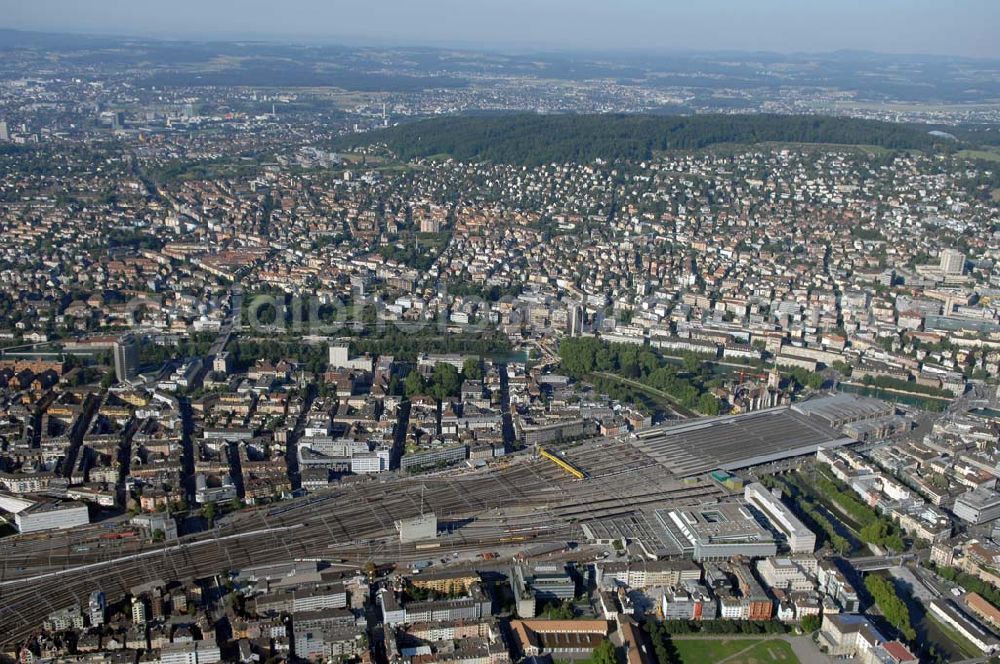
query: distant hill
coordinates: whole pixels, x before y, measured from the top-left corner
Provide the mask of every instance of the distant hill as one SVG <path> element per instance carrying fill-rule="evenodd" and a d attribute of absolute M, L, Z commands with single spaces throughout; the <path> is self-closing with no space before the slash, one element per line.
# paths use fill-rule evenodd
<path fill-rule="evenodd" d="M 335 146 L 340 149 L 383 143 L 403 159 L 445 154 L 460 160 L 534 165 L 551 162 L 588 162 L 598 158 L 639 160 L 650 158 L 655 151 L 699 149 L 722 143 L 749 144 L 773 142 L 860 145 L 869 145 L 890 149 L 931 149 L 946 142 L 927 133 L 926 129 L 907 125 L 861 119 L 819 116 L 795 116 L 771 114 L 741 115 L 714 114 L 680 116 L 608 114 L 574 115 L 507 114 L 487 116 L 451 116 L 418 121 L 365 134 L 342 137 Z"/>

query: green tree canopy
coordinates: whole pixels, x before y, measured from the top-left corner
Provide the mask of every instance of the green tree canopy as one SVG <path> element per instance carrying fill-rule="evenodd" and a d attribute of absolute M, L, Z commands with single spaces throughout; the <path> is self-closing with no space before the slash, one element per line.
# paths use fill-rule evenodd
<path fill-rule="evenodd" d="M 439 400 L 443 400 L 451 396 L 458 395 L 461 387 L 461 379 L 458 371 L 453 365 L 446 363 L 439 363 L 435 366 L 432 377 L 431 393 Z"/>
<path fill-rule="evenodd" d="M 465 360 L 463 364 L 462 373 L 463 378 L 469 380 L 478 380 L 482 378 L 482 366 L 479 358 L 470 357 Z"/>
<path fill-rule="evenodd" d="M 803 631 L 808 634 L 814 632 L 820 628 L 821 620 L 819 616 L 811 614 L 803 617 L 801 624 Z"/>
<path fill-rule="evenodd" d="M 711 416 L 718 415 L 720 411 L 720 407 L 719 400 L 711 394 L 706 392 L 699 398 L 697 410 L 705 415 Z"/>
<path fill-rule="evenodd" d="M 592 664 L 617 664 L 615 648 L 609 639 L 604 639 L 593 651 L 588 661 Z"/>
<path fill-rule="evenodd" d="M 865 579 L 865 586 L 871 595 L 879 609 L 888 622 L 898 629 L 909 642 L 916 638 L 916 632 L 911 623 L 908 607 L 890 581 L 880 576 L 870 573 Z"/>
<path fill-rule="evenodd" d="M 407 374 L 403 382 L 404 392 L 407 397 L 412 397 L 424 393 L 426 387 L 424 378 L 418 371 L 414 370 Z"/>

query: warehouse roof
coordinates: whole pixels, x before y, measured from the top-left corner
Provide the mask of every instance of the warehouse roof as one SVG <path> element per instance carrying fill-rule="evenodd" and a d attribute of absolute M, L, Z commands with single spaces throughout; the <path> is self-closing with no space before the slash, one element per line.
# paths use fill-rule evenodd
<path fill-rule="evenodd" d="M 856 442 L 819 420 L 787 407 L 782 407 L 744 414 L 701 419 L 651 428 L 640 432 L 633 439 L 636 445 L 677 476 L 697 475 L 716 469 L 735 470 L 791 457 L 814 453 L 822 447 L 838 446 Z"/>
<path fill-rule="evenodd" d="M 803 414 L 821 418 L 832 426 L 841 426 L 845 423 L 881 417 L 891 416 L 895 410 L 891 404 L 875 398 L 863 397 L 848 393 L 839 393 L 798 403 L 792 406 L 792 410 Z"/>

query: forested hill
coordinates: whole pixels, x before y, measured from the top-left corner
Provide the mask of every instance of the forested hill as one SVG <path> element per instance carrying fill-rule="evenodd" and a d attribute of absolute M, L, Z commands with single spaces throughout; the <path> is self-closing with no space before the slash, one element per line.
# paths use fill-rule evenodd
<path fill-rule="evenodd" d="M 587 162 L 598 158 L 639 160 L 648 158 L 656 151 L 675 149 L 697 149 L 723 143 L 745 144 L 783 142 L 872 145 L 890 149 L 929 149 L 948 140 L 929 135 L 924 128 L 878 121 L 825 116 L 753 115 L 710 115 L 678 116 L 611 114 L 565 115 L 511 114 L 488 116 L 450 116 L 409 123 L 365 134 L 343 137 L 336 143 L 339 150 L 383 142 L 401 158 L 407 159 L 437 155 L 447 155 L 463 161 L 484 161 L 532 165 L 551 162 Z"/>

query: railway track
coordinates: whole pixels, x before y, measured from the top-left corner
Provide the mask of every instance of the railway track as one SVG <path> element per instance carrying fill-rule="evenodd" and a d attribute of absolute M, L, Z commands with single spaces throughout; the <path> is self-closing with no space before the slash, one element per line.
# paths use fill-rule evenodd
<path fill-rule="evenodd" d="M 110 599 L 124 596 L 132 588 L 156 578 L 164 581 L 209 577 L 228 570 L 301 558 L 344 558 L 382 562 L 431 558 L 444 553 L 465 553 L 579 539 L 581 531 L 577 521 L 619 513 L 657 502 L 695 500 L 719 490 L 707 484 L 691 486 L 663 478 L 661 470 L 649 468 L 643 455 L 629 454 L 619 445 L 574 447 L 566 453 L 593 477 L 580 482 L 547 461 L 526 461 L 498 470 L 426 477 L 404 477 L 388 482 L 371 482 L 338 488 L 334 494 L 308 497 L 284 505 L 250 509 L 234 514 L 216 529 L 164 545 L 124 543 L 82 550 L 101 529 L 84 532 L 84 536 L 5 542 L 0 580 L 0 644 L 9 646 L 22 641 L 50 613 L 76 602 L 84 603 L 92 590 L 102 589 Z M 422 508 L 437 513 L 439 523 L 459 524 L 452 533 L 440 536 L 438 548 L 426 551 L 397 542 L 394 521 L 418 515 Z"/>

